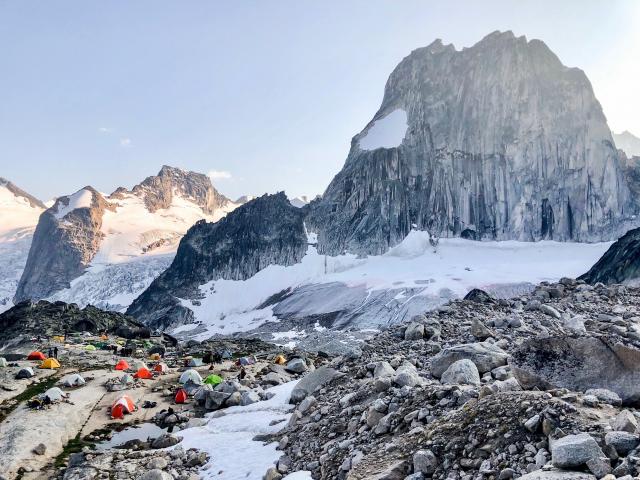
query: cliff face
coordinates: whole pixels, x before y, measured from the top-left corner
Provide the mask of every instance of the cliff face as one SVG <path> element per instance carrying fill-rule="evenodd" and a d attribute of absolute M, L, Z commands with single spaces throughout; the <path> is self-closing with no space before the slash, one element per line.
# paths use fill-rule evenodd
<path fill-rule="evenodd" d="M 29 299 L 38 299 L 46 297 L 58 290 L 68 287 L 72 280 L 82 274 L 98 250 L 102 237 L 101 228 L 104 211 L 112 206 L 96 191 L 90 187 L 86 187 L 72 195 L 58 198 L 53 206 L 42 213 L 36 228 L 26 264 L 14 298 L 15 303 Z"/>
<path fill-rule="evenodd" d="M 606 120 L 583 71 L 565 67 L 543 42 L 496 31 L 472 47 L 458 51 L 437 41 L 413 52 L 398 65 L 387 82 L 382 106 L 364 130 L 354 137 L 344 168 L 332 181 L 321 200 L 312 209 L 309 223 L 319 231 L 319 249 L 333 255 L 344 251 L 365 254 L 379 254 L 401 241 L 412 228 L 430 231 L 439 236 L 460 236 L 478 239 L 592 241 L 616 238 L 621 220 L 634 209 Z"/>
<path fill-rule="evenodd" d="M 158 277 L 143 294 L 132 303 L 127 313 L 149 325 L 160 327 L 173 326 L 190 321 L 192 317 L 191 311 L 183 306 L 180 299 L 196 299 L 202 295 L 198 287 L 208 282 L 219 279 L 244 280 L 272 264 L 287 266 L 300 262 L 307 250 L 307 239 L 304 227 L 304 212 L 290 204 L 283 192 L 257 198 L 241 206 L 216 223 L 197 222 L 182 239 L 172 265 Z"/>

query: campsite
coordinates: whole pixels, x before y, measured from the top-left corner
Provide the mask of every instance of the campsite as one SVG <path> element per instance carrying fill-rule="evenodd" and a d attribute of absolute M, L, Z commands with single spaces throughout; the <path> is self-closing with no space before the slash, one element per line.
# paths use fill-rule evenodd
<path fill-rule="evenodd" d="M 52 335 L 46 338 L 35 337 L 12 349 L 5 348 L 0 357 L 0 469 L 4 478 L 38 479 L 62 477 L 70 458 L 75 452 L 106 451 L 102 443 L 119 449 L 124 446 L 110 442 L 126 429 L 128 441 L 125 447 L 135 450 L 151 449 L 151 443 L 144 435 L 152 424 L 154 433 L 167 432 L 165 441 L 172 444 L 180 442 L 171 432 L 177 432 L 184 426 L 193 426 L 195 421 L 209 411 L 221 408 L 225 405 L 246 404 L 260 399 L 261 390 L 257 393 L 249 388 L 259 371 L 272 364 L 280 369 L 282 355 L 273 345 L 244 341 L 230 349 L 228 343 L 217 349 L 200 345 L 181 345 L 166 336 L 151 336 L 145 339 L 126 339 L 107 332 L 95 333 L 84 332 L 67 335 Z M 263 359 L 259 360 L 252 354 L 259 350 Z"/>

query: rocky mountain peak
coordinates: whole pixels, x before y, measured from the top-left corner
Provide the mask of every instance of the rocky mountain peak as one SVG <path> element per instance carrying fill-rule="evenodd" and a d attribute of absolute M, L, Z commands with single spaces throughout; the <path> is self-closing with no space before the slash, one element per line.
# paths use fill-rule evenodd
<path fill-rule="evenodd" d="M 214 188 L 209 177 L 203 174 L 164 165 L 157 175 L 148 177 L 132 189 L 131 193 L 144 198 L 145 203 L 150 212 L 154 212 L 160 209 L 165 209 L 172 205 L 173 198 L 177 195 L 194 203 L 201 207 L 204 213 L 208 215 L 213 215 L 215 211 L 231 203 L 232 202 Z M 113 194 L 121 194 L 125 192 L 119 189 Z"/>
<path fill-rule="evenodd" d="M 511 32 L 493 32 L 472 47 L 458 50 L 439 41 L 413 52 L 399 63 L 388 79 L 381 107 L 361 132 L 355 135 L 344 167 L 328 187 L 322 199 L 312 210 L 309 222 L 319 233 L 319 251 L 334 254 L 346 251 L 363 254 L 380 254 L 402 241 L 413 227 L 441 235 L 480 239 L 513 239 L 531 241 L 543 239 L 589 241 L 614 239 L 637 208 L 630 195 L 605 116 L 586 75 L 579 69 L 567 68 L 542 41 L 517 37 Z"/>

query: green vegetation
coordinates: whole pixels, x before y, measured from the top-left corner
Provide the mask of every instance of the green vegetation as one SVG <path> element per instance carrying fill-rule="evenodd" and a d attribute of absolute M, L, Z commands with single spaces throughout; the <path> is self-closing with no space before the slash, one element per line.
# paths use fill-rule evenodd
<path fill-rule="evenodd" d="M 47 390 L 55 385 L 61 377 L 57 375 L 51 375 L 45 379 L 28 387 L 21 393 L 14 397 L 3 402 L 3 407 L 0 411 L 0 423 L 5 420 L 8 415 L 19 405 L 35 396 L 43 393 Z"/>

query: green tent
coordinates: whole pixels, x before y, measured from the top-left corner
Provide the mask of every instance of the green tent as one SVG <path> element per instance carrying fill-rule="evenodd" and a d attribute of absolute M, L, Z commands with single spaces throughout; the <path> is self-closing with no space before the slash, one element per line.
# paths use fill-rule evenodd
<path fill-rule="evenodd" d="M 95 351 L 97 350 L 95 346 L 91 344 L 87 345 L 85 347 L 86 352 L 87 351 Z"/>
<path fill-rule="evenodd" d="M 205 384 L 216 385 L 217 385 L 223 382 L 223 378 L 218 375 L 213 374 L 208 376 L 207 376 L 205 380 L 204 381 Z"/>

